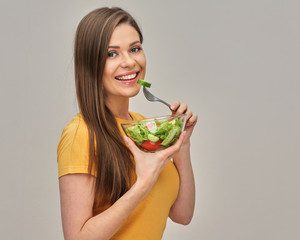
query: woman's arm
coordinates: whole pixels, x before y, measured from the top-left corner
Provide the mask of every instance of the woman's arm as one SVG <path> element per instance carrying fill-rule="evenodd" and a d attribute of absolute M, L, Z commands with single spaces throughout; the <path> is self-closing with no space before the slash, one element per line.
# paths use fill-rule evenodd
<path fill-rule="evenodd" d="M 177 101 L 172 104 L 171 107 L 173 106 L 173 113 L 177 114 L 186 113 L 187 115 L 187 120 L 185 129 L 186 135 L 182 145 L 180 151 L 174 155 L 173 160 L 178 172 L 180 179 L 180 186 L 178 195 L 176 200 L 172 206 L 170 210 L 169 217 L 175 222 L 186 225 L 189 224 L 193 216 L 195 203 L 195 184 L 193 171 L 191 162 L 190 151 L 190 138 L 194 128 L 197 122 L 197 115 L 192 113 L 184 103 L 181 104 Z"/>
<path fill-rule="evenodd" d="M 168 162 L 170 157 L 178 152 L 183 141 L 184 133 L 176 143 L 176 144 L 165 150 L 155 153 L 145 153 L 139 150 L 130 139 L 125 138 L 131 151 L 133 153 L 136 164 L 137 181 L 126 193 L 109 208 L 96 216 L 92 216 L 92 211 L 94 200 L 94 193 L 95 177 L 87 174 L 71 174 L 60 177 L 59 182 L 61 201 L 61 210 L 64 235 L 66 240 L 94 240 L 92 239 L 103 240 L 110 239 L 118 230 L 131 213 L 139 203 L 148 193 L 156 181 L 161 171 Z"/>
<path fill-rule="evenodd" d="M 185 147 L 181 149 L 179 153 L 175 157 L 174 155 L 173 161 L 176 167 L 179 174 L 180 182 L 179 192 L 176 200 L 172 206 L 170 210 L 169 217 L 175 222 L 185 225 L 189 224 L 193 216 L 195 203 L 195 185 L 193 172 L 191 163 L 189 146 L 185 146 Z"/>
<path fill-rule="evenodd" d="M 62 219 L 65 238 L 66 240 L 103 239 L 110 239 L 113 234 L 118 230 L 133 210 L 138 204 L 147 194 L 147 189 L 138 183 L 134 184 L 130 190 L 126 193 L 107 210 L 93 217 L 92 216 L 92 211 L 94 200 L 94 188 L 95 179 L 93 176 L 86 174 L 73 174 L 69 175 L 66 175 L 60 178 L 59 183 L 60 187 L 61 203 Z"/>

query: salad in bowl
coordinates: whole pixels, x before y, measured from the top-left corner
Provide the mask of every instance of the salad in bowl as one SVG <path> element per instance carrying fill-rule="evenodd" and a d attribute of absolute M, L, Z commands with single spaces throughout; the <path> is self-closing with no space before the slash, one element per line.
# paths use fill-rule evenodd
<path fill-rule="evenodd" d="M 138 121 L 134 121 L 123 123 L 122 122 L 121 126 L 126 135 L 133 140 L 138 147 L 143 151 L 148 152 L 154 152 L 165 149 L 174 144 L 178 139 L 185 126 L 186 118 L 186 114 L 181 114 L 179 115 L 170 115 L 152 118 L 143 119 Z"/>

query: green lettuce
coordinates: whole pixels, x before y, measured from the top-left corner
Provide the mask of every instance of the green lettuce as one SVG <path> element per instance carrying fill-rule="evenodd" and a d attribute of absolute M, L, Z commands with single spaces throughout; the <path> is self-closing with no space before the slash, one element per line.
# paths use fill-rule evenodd
<path fill-rule="evenodd" d="M 138 145 L 142 144 L 144 141 L 148 140 L 148 134 L 150 133 L 148 129 L 143 126 L 143 124 L 138 123 L 137 125 L 130 127 L 129 127 L 126 129 L 128 136 L 134 140 Z"/>
<path fill-rule="evenodd" d="M 157 123 L 148 130 L 147 125 L 147 123 L 139 122 L 135 126 L 129 127 L 126 130 L 129 137 L 133 140 L 139 145 L 140 145 L 145 141 L 150 140 L 151 142 L 155 142 L 159 140 L 160 138 L 162 141 L 162 145 L 165 146 L 169 146 L 173 144 L 178 138 L 181 132 L 183 126 L 183 122 L 180 120 L 176 118 L 175 120 L 168 122 L 170 121 L 160 121 L 156 120 L 155 123 Z"/>

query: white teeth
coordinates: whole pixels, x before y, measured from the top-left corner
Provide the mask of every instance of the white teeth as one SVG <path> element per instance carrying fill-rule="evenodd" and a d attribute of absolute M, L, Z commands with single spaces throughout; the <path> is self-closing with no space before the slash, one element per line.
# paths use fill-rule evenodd
<path fill-rule="evenodd" d="M 122 76 L 123 77 L 115 77 L 119 80 L 127 80 L 134 79 L 136 77 L 137 73 L 134 73 L 134 74 Z"/>

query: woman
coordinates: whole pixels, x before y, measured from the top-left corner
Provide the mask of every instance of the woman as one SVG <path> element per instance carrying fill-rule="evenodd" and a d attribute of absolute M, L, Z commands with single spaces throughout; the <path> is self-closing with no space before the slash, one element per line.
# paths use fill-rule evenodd
<path fill-rule="evenodd" d="M 133 97 L 138 94 L 140 87 L 136 82 L 138 78 L 144 79 L 146 68 L 146 61 L 142 46 L 143 37 L 137 24 L 129 14 L 120 8 L 101 8 L 93 11 L 83 18 L 79 24 L 76 32 L 74 54 L 76 90 L 80 112 L 64 129 L 58 147 L 58 161 L 62 219 L 64 235 L 66 240 L 81 239 L 120 239 L 124 240 L 145 239 L 161 239 L 168 215 L 173 221 L 183 224 L 188 224 L 191 220 L 193 214 L 195 199 L 195 191 L 193 174 L 190 157 L 190 137 L 197 120 L 197 116 L 187 109 L 187 104 L 181 104 L 177 101 L 170 106 L 173 114 L 187 113 L 187 125 L 176 144 L 165 150 L 155 153 L 145 153 L 139 150 L 130 139 L 123 136 L 120 130 L 120 123 L 130 120 L 137 120 L 145 118 L 137 113 L 129 112 L 129 98 Z M 169 159 L 173 156 L 173 162 Z"/>

